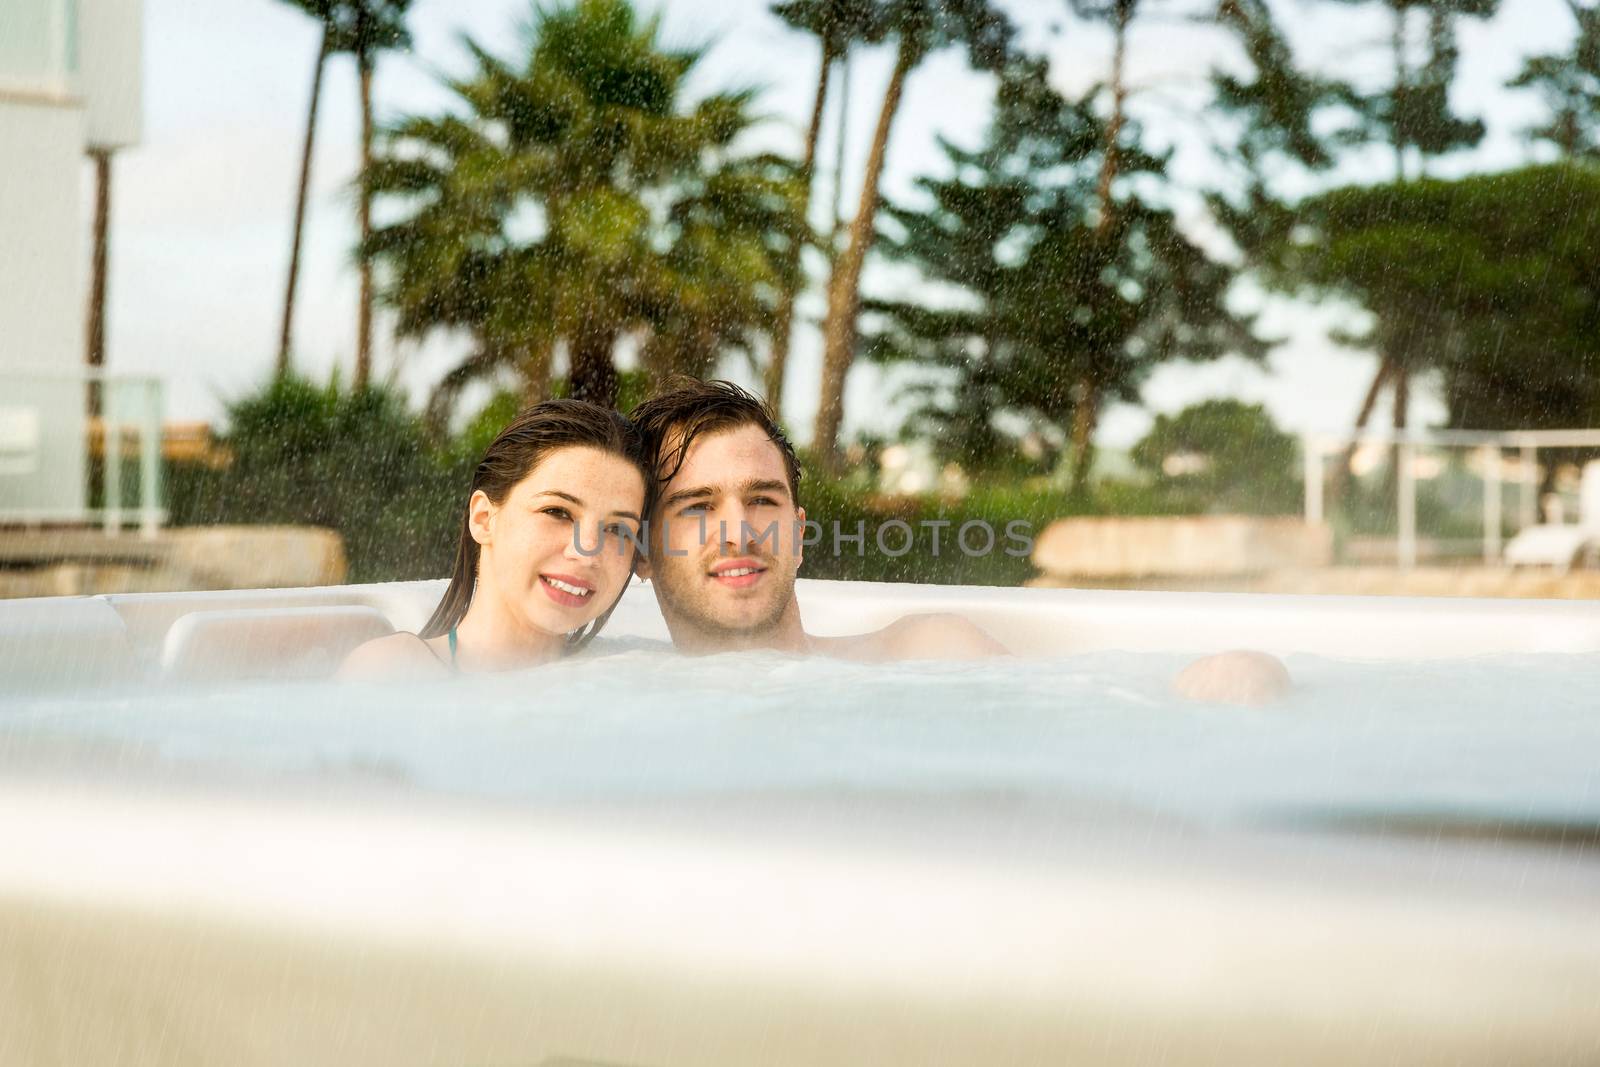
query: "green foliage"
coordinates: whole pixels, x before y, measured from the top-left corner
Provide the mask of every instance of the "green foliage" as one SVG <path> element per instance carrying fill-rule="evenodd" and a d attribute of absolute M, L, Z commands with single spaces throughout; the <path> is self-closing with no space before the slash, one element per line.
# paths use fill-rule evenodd
<path fill-rule="evenodd" d="M 1568 0 L 1567 6 L 1577 24 L 1577 31 L 1570 54 L 1543 54 L 1527 58 L 1520 73 L 1508 84 L 1512 87 L 1537 89 L 1549 108 L 1548 121 L 1527 131 L 1533 139 L 1552 143 L 1568 158 L 1600 158 L 1600 6 L 1581 6 L 1578 0 Z"/>
<path fill-rule="evenodd" d="M 900 54 L 897 61 L 908 69 L 917 65 L 930 53 L 958 44 L 965 48 L 971 67 L 998 73 L 1013 57 L 1014 26 L 993 0 L 884 0 L 881 9 L 882 28 L 896 37 Z"/>
<path fill-rule="evenodd" d="M 217 444 L 232 460 L 218 469 L 191 463 L 169 465 L 164 479 L 169 510 L 174 525 L 245 524 L 297 524 L 331 528 L 343 537 L 352 582 L 429 578 L 448 573 L 473 468 L 494 437 L 526 406 L 525 397 L 514 391 L 497 392 L 452 440 L 434 435 L 398 394 L 380 387 L 346 391 L 336 379 L 323 386 L 292 375 L 278 378 L 229 406 L 227 431 Z M 635 404 L 649 392 L 649 379 L 641 370 L 622 374 L 622 401 Z M 553 383 L 556 396 L 568 392 L 565 379 Z"/>
<path fill-rule="evenodd" d="M 1338 103 L 1343 87 L 1331 80 L 1317 77 L 1297 68 L 1291 48 L 1265 0 L 1222 0 L 1215 14 L 1216 23 L 1236 37 L 1254 73 L 1248 82 L 1227 71 L 1215 71 L 1211 78 L 1216 109 L 1241 121 L 1241 131 L 1235 148 L 1240 164 L 1257 177 L 1264 163 L 1275 158 L 1291 158 L 1307 168 L 1322 169 L 1334 163 L 1333 140 L 1317 131 L 1317 121 L 1330 105 Z"/>
<path fill-rule="evenodd" d="M 1251 256 L 1273 241 L 1287 209 L 1267 175 L 1281 175 L 1288 164 L 1304 173 L 1323 171 L 1337 163 L 1341 150 L 1375 143 L 1395 150 L 1395 180 L 1404 181 L 1408 176 L 1406 160 L 1414 151 L 1426 159 L 1480 143 L 1486 130 L 1481 120 L 1461 118 L 1450 109 L 1449 93 L 1459 60 L 1455 24 L 1463 17 L 1483 19 L 1493 14 L 1500 0 L 1337 0 L 1349 4 L 1380 3 L 1392 16 L 1391 40 L 1366 48 L 1386 70 L 1385 82 L 1372 92 L 1361 92 L 1349 81 L 1320 75 L 1300 67 L 1266 0 L 1220 0 L 1215 21 L 1238 39 L 1253 70 L 1248 81 L 1222 71 L 1212 74 L 1215 107 L 1239 124 L 1238 139 L 1221 153 L 1244 172 L 1240 192 L 1208 196 L 1213 212 Z M 1412 30 L 1418 13 L 1426 26 L 1420 42 Z M 1421 63 L 1407 60 L 1420 51 Z"/>
<path fill-rule="evenodd" d="M 1341 295 L 1364 305 L 1377 318 L 1372 341 L 1403 368 L 1440 372 L 1452 427 L 1477 429 L 1570 428 L 1594 424 L 1600 417 L 1600 168 L 1557 164 L 1462 179 L 1336 190 L 1302 203 L 1285 222 L 1270 259 L 1271 279 L 1284 288 Z"/>
<path fill-rule="evenodd" d="M 1317 77 L 1295 69 L 1293 59 L 1263 0 L 1222 0 L 1217 20 L 1237 34 L 1257 72 L 1254 84 L 1244 85 L 1223 74 L 1212 78 L 1221 105 L 1248 120 L 1243 153 L 1258 165 L 1265 157 L 1259 150 L 1266 147 L 1314 168 L 1331 163 L 1330 147 L 1370 143 L 1385 144 L 1396 150 L 1398 180 L 1406 179 L 1404 157 L 1413 148 L 1425 159 L 1481 142 L 1486 128 L 1481 120 L 1458 117 L 1450 107 L 1449 92 L 1460 59 L 1455 27 L 1461 18 L 1487 19 L 1494 14 L 1500 0 L 1337 0 L 1350 5 L 1378 4 L 1390 13 L 1392 27 L 1389 41 L 1370 46 L 1387 69 L 1384 83 L 1371 92 L 1360 92 L 1349 82 Z M 1331 110 L 1354 120 L 1320 136 L 1313 131 Z M 1424 25 L 1420 40 L 1414 31 L 1416 14 Z"/>
<path fill-rule="evenodd" d="M 1059 490 L 997 486 L 975 491 L 958 502 L 930 495 L 888 497 L 831 476 L 815 465 L 807 464 L 799 492 L 809 518 L 824 525 L 824 541 L 808 549 L 801 571 L 802 577 L 850 580 L 1013 586 L 1022 584 L 1036 573 L 1027 555 L 1008 555 L 1005 548 L 1020 549 L 1020 542 L 1006 540 L 1007 523 L 1025 522 L 1027 535 L 1035 539 L 1051 521 L 1074 510 Z M 875 539 L 880 526 L 895 519 L 911 525 L 916 537 L 912 551 L 896 558 L 878 550 Z M 975 519 L 987 522 L 997 538 L 991 551 L 969 557 L 954 540 L 962 524 Z M 919 525 L 924 522 L 949 522 L 939 532 L 938 555 L 934 555 L 931 531 Z M 884 532 L 885 544 L 897 552 L 904 535 L 891 528 Z M 861 552 L 847 539 L 858 531 L 865 531 L 865 546 Z M 835 522 L 843 535 L 836 551 L 832 539 Z M 978 548 L 982 541 L 975 530 L 968 544 Z"/>
<path fill-rule="evenodd" d="M 1245 320 L 1229 310 L 1225 297 L 1234 272 L 1211 260 L 1180 231 L 1170 210 L 1130 191 L 1118 199 L 1107 218 L 1097 188 L 1108 135 L 1087 98 L 1069 102 L 1017 66 L 1001 86 L 997 114 L 985 146 L 973 153 L 942 142 L 951 177 L 918 179 L 926 207 L 889 206 L 880 249 L 944 288 L 946 295 L 919 293 L 916 301 L 875 300 L 864 305 L 875 317 L 868 354 L 875 359 L 916 363 L 936 372 L 930 382 L 913 387 L 919 401 L 911 429 L 931 437 L 941 454 L 978 467 L 992 466 L 1016 447 L 1003 422 L 1063 438 L 1085 395 L 1092 410 L 1103 398 L 1137 402 L 1142 382 L 1157 365 L 1174 358 L 1211 359 L 1230 351 L 1258 357 L 1265 351 Z M 1139 150 L 1137 129 L 1125 125 L 1117 151 L 1119 172 L 1146 185 L 1164 181 L 1165 161 Z"/>
<path fill-rule="evenodd" d="M 1302 492 L 1297 470 L 1297 446 L 1293 437 L 1279 430 L 1263 407 L 1231 399 L 1211 399 L 1189 406 L 1174 416 L 1158 414 L 1150 431 L 1135 446 L 1131 455 L 1137 465 L 1154 476 L 1173 497 L 1173 503 L 1188 502 L 1190 511 L 1210 513 L 1275 514 L 1298 511 Z"/>
<path fill-rule="evenodd" d="M 454 440 L 452 447 L 455 454 L 465 463 L 473 463 L 483 454 L 505 426 L 521 411 L 528 406 L 521 394 L 510 390 L 502 390 L 495 393 L 476 414 L 471 417 Z"/>
<path fill-rule="evenodd" d="M 397 220 L 377 230 L 362 251 L 383 266 L 382 297 L 397 311 L 399 333 L 415 337 L 440 329 L 464 329 L 476 339 L 474 353 L 442 380 L 429 407 L 435 424 L 443 421 L 461 388 L 474 379 L 510 373 L 521 380 L 528 400 L 546 395 L 555 349 L 567 349 L 574 395 L 611 405 L 617 384 L 612 352 L 625 332 L 648 331 L 644 358 L 661 371 L 706 369 L 725 351 L 749 347 L 764 329 L 793 268 L 789 248 L 805 234 L 793 165 L 771 156 L 738 157 L 729 150 L 755 123 L 752 91 L 722 92 L 689 104 L 684 88 L 703 53 L 664 47 L 657 20 L 641 18 L 627 0 L 572 0 L 536 10 L 517 55 L 507 60 L 468 40 L 476 69 L 448 83 L 457 105 L 443 115 L 402 117 L 389 131 L 387 150 L 363 177 L 369 191 L 390 201 Z"/>
<path fill-rule="evenodd" d="M 1455 31 L 1458 18 L 1486 19 L 1493 15 L 1500 0 L 1383 0 L 1394 18 L 1390 84 L 1374 93 L 1352 97 L 1363 117 L 1370 139 L 1394 146 L 1400 153 L 1413 147 L 1425 158 L 1479 143 L 1487 130 L 1481 120 L 1460 118 L 1450 108 L 1449 91 L 1460 58 Z M 1424 13 L 1426 20 L 1422 63 L 1412 65 L 1403 58 L 1411 45 L 1407 16 L 1414 12 Z"/>
<path fill-rule="evenodd" d="M 1188 513 L 1191 501 L 1161 485 L 1112 482 L 1099 483 L 1093 498 L 1069 494 L 1045 479 L 987 479 L 958 501 L 933 494 L 887 497 L 850 478 L 833 478 L 803 455 L 805 470 L 799 495 L 809 518 L 824 524 L 826 540 L 808 551 L 800 575 L 812 578 L 960 585 L 1017 586 L 1038 574 L 1028 555 L 1012 555 L 1005 550 L 1020 547 L 1017 541 L 1007 539 L 1008 524 L 1024 523 L 1015 531 L 1035 541 L 1055 519 L 1085 515 L 1163 515 Z M 884 523 L 897 519 L 910 524 L 916 533 L 915 550 L 895 558 L 876 550 L 875 535 Z M 968 556 L 954 540 L 963 523 L 981 519 L 996 533 L 995 547 L 989 552 Z M 848 538 L 862 525 L 866 535 L 866 550 L 858 554 L 853 544 L 842 540 L 837 552 L 831 542 L 834 521 Z M 924 522 L 948 522 L 941 530 L 938 556 L 932 554 L 932 533 L 919 525 Z M 885 543 L 896 550 L 904 537 L 891 528 L 885 532 Z M 969 545 L 981 546 L 981 535 L 973 530 Z"/>
<path fill-rule="evenodd" d="M 821 42 L 825 59 L 843 56 L 854 43 L 878 43 L 887 27 L 880 0 L 786 0 L 772 5 L 772 12 L 793 27 L 813 34 Z"/>
<path fill-rule="evenodd" d="M 432 451 L 420 420 L 407 410 L 400 396 L 379 387 L 344 392 L 335 381 L 323 386 L 287 375 L 229 407 L 227 434 L 220 441 L 233 460 L 220 470 L 192 469 L 173 472 L 171 508 L 175 525 L 227 523 L 315 525 L 334 529 L 344 538 L 352 582 L 438 576 L 450 565 L 467 471 Z"/>
<path fill-rule="evenodd" d="M 381 51 L 408 48 L 412 42 L 404 21 L 411 0 L 284 0 L 317 20 L 324 27 L 326 53 L 349 53 L 357 57 L 359 61 L 369 63 Z"/>
<path fill-rule="evenodd" d="M 485 451 L 502 429 L 529 405 L 524 395 L 511 389 L 495 392 L 480 410 L 466 422 L 462 429 L 446 447 L 462 463 L 473 464 Z M 649 397 L 652 391 L 651 377 L 642 370 L 632 369 L 620 373 L 617 410 L 628 411 Z M 568 380 L 562 376 L 551 383 L 551 397 L 561 398 L 571 395 Z"/>
<path fill-rule="evenodd" d="M 524 404 L 516 392 L 499 392 L 470 420 L 457 439 L 436 444 L 396 395 L 374 387 L 357 393 L 288 376 L 231 405 L 229 430 L 219 443 L 233 461 L 217 470 L 192 463 L 169 466 L 165 481 L 172 520 L 176 525 L 288 523 L 324 526 L 344 538 L 352 582 L 439 577 L 449 569 L 471 469 L 483 449 Z M 1070 499 L 1046 478 L 987 479 L 958 501 L 934 494 L 886 497 L 861 480 L 832 478 L 807 461 L 800 494 L 809 517 L 826 525 L 828 540 L 809 551 L 802 574 L 817 578 L 1017 586 L 1035 575 L 1028 555 L 1011 554 L 1059 517 L 1084 514 L 1171 514 L 1186 511 L 1191 501 L 1166 487 L 1103 482 L 1094 500 Z M 911 525 L 917 534 L 914 550 L 898 558 L 876 550 L 875 536 L 881 524 L 898 519 Z M 963 522 L 986 522 L 997 537 L 992 550 L 969 556 L 955 540 Z M 834 522 L 848 538 L 861 524 L 867 539 L 863 552 L 843 540 L 836 552 L 831 541 Z M 641 371 L 624 375 L 624 391 L 643 392 L 649 385 Z M 920 524 L 942 522 L 938 555 L 933 554 L 931 532 Z M 898 547 L 901 535 L 890 530 L 887 543 Z M 969 546 L 982 542 L 975 530 Z"/>

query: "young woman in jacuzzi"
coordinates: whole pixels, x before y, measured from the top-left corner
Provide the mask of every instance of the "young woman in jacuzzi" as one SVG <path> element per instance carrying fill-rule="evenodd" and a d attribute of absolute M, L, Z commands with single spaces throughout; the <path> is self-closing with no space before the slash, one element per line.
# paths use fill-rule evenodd
<path fill-rule="evenodd" d="M 339 670 L 340 677 L 388 680 L 523 668 L 552 660 L 583 646 L 601 628 L 624 591 L 631 574 L 643 516 L 648 513 L 651 482 L 639 433 L 622 414 L 581 401 L 551 400 L 532 407 L 515 418 L 492 442 L 474 470 L 453 573 L 443 598 L 420 633 L 400 632 L 367 642 L 350 653 Z"/>

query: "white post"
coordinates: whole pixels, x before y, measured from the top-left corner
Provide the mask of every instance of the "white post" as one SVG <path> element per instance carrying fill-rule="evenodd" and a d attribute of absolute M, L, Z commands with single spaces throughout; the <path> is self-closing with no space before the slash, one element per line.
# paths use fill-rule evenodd
<path fill-rule="evenodd" d="M 1305 518 L 1308 525 L 1320 525 L 1323 521 L 1324 498 L 1323 469 L 1323 457 L 1320 440 L 1313 434 L 1305 434 L 1302 441 L 1304 470 Z"/>
<path fill-rule="evenodd" d="M 142 537 L 152 539 L 157 536 L 159 520 L 162 432 L 160 385 L 156 380 L 149 380 L 144 387 L 144 417 L 140 424 L 140 524 Z"/>
<path fill-rule="evenodd" d="M 1406 441 L 1398 446 L 1399 530 L 1398 556 L 1400 568 L 1407 569 L 1415 567 L 1417 559 L 1416 513 L 1416 493 L 1414 463 L 1414 445 Z"/>
<path fill-rule="evenodd" d="M 113 407 L 110 401 L 111 390 L 103 390 L 102 436 L 104 508 L 104 531 L 107 536 L 116 536 L 120 534 L 122 523 L 121 509 L 122 497 L 121 473 L 122 457 L 122 426 L 113 413 Z"/>
<path fill-rule="evenodd" d="M 1494 445 L 1486 445 L 1482 451 L 1484 470 L 1484 558 L 1486 565 L 1499 562 L 1502 550 L 1503 504 L 1502 496 L 1501 449 Z"/>
<path fill-rule="evenodd" d="M 68 32 L 66 4 L 58 2 L 49 4 L 51 76 L 57 91 L 64 94 L 69 92 Z"/>
<path fill-rule="evenodd" d="M 1537 479 L 1536 445 L 1524 444 L 1521 448 L 1521 489 L 1519 527 L 1526 528 L 1538 524 Z"/>

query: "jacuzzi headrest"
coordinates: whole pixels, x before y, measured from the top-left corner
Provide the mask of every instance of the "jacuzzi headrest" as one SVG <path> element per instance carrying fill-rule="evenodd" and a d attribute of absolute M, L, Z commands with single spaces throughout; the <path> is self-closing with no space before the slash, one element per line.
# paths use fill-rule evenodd
<path fill-rule="evenodd" d="M 299 679 L 329 676 L 349 651 L 365 641 L 394 632 L 385 615 L 367 606 L 342 605 L 338 606 L 202 611 L 185 614 L 172 625 L 163 641 L 160 662 L 162 676 L 168 680 L 191 681 L 274 678 Z"/>
<path fill-rule="evenodd" d="M 105 601 L 91 597 L 47 597 L 0 601 L 0 676 L 6 688 L 18 691 L 53 689 L 63 685 L 78 688 L 128 680 L 139 672 L 125 625 L 119 616 Z"/>

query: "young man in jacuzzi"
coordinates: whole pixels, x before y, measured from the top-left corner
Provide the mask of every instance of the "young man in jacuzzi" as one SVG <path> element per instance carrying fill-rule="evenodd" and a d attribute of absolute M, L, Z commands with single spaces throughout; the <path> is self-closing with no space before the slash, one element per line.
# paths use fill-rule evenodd
<path fill-rule="evenodd" d="M 798 504 L 799 465 L 792 447 L 764 402 L 728 382 L 678 379 L 664 392 L 634 408 L 629 417 L 643 435 L 646 457 L 654 457 L 658 480 L 656 502 L 648 527 L 649 541 L 637 564 L 638 574 L 654 583 L 657 599 L 675 646 L 688 653 L 757 649 L 820 654 L 869 661 L 934 658 L 967 659 L 1007 654 L 1008 650 L 972 622 L 954 614 L 908 615 L 878 630 L 844 637 L 821 637 L 804 631 L 794 587 L 803 552 L 800 535 L 806 512 Z M 1198 661 L 1180 675 L 1174 689 L 1192 699 L 1259 704 L 1286 691 L 1289 678 L 1276 659 L 1255 653 L 1228 653 Z"/>

